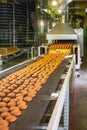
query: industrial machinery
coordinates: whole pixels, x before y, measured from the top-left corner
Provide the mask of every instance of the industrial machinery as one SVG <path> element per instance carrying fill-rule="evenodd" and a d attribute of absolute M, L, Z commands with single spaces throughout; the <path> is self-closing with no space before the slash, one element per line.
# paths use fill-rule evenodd
<path fill-rule="evenodd" d="M 65 130 L 68 130 L 69 124 L 69 109 L 68 105 L 69 101 L 69 95 L 70 79 L 71 81 L 74 65 L 74 57 L 67 59 L 64 60 L 66 53 L 49 53 L 39 60 L 38 58 L 28 61 L 7 69 L 0 72 L 0 96 L 1 100 L 0 105 L 0 113 L 2 118 L 4 117 L 5 120 L 9 121 L 10 124 L 9 127 L 10 130 L 38 130 L 42 129 L 46 130 L 56 130 L 60 125 L 61 115 L 64 115 L 64 128 L 68 128 Z M 2 105 L 3 105 L 7 106 L 8 112 L 4 112 Z M 61 122 L 61 128 L 63 128 L 63 122 Z M 51 121 L 52 122 L 54 123 L 52 125 Z M 55 114 L 56 112 L 56 116 L 54 116 Z M 4 89 L 3 87 L 4 84 Z M 26 109 L 25 111 L 23 110 Z M 63 113 L 61 112 L 64 111 Z M 15 123 L 10 123 L 13 122 Z"/>
<path fill-rule="evenodd" d="M 65 29 L 63 33 L 64 34 L 59 33 L 52 31 L 47 34 L 47 38 L 49 43 L 47 46 L 40 46 L 38 49 L 38 55 L 39 57 L 34 58 L 32 54 L 32 60 L 27 60 L 27 61 L 7 69 L 2 71 L 0 71 L 0 101 L 1 99 L 0 106 L 0 111 L 1 121 L 4 122 L 3 120 L 10 122 L 8 127 L 8 123 L 5 127 L 3 122 L 3 126 L 10 130 L 64 130 L 69 130 L 69 92 L 72 88 L 73 84 L 73 78 L 75 70 L 75 64 L 78 64 L 78 69 L 80 69 L 79 62 L 80 62 L 78 56 L 80 57 L 80 54 L 78 52 L 79 48 L 77 44 L 77 34 L 70 27 L 70 29 L 72 33 L 69 32 L 69 28 L 67 24 L 63 24 L 63 27 L 60 25 L 62 29 Z M 57 32 L 59 28 L 59 26 L 55 26 Z M 67 34 L 64 33 L 68 30 Z M 5 108 L 4 109 L 3 111 L 3 104 Z M 5 113 L 5 110 L 7 110 L 7 113 Z M 34 51 L 34 48 L 31 49 Z"/>
<path fill-rule="evenodd" d="M 73 47 L 72 46 L 72 50 L 71 54 L 75 54 L 75 68 L 76 76 L 79 76 L 80 74 L 81 56 L 82 58 L 84 54 L 83 49 L 83 29 L 79 28 L 81 29 L 75 29 L 75 30 L 70 27 L 67 23 L 58 23 L 47 35 L 48 44 L 52 44 L 55 43 L 63 45 L 65 43 L 69 44 L 70 43 L 71 43 Z"/>

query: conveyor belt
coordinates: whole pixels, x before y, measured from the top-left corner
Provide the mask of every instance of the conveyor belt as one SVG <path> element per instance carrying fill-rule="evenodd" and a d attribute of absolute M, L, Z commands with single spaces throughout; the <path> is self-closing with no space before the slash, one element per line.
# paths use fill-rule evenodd
<path fill-rule="evenodd" d="M 47 127 L 50 118 L 45 121 L 44 123 L 42 122 L 44 118 L 43 118 L 46 112 L 47 108 L 51 106 L 50 103 L 51 96 L 50 98 L 50 96 L 52 92 L 54 92 L 57 86 L 61 76 L 64 71 L 66 65 L 68 61 L 69 60 L 63 60 L 65 56 L 69 55 L 69 52 L 67 51 L 63 51 L 65 52 L 60 52 L 50 53 L 46 55 L 41 59 L 40 60 L 33 63 L 25 67 L 22 69 L 19 68 L 23 67 L 21 66 L 20 65 L 13 69 L 13 67 L 10 71 L 13 74 L 8 75 L 8 73 L 5 74 L 9 76 L 3 77 L 6 75 L 1 75 L 0 88 L 0 107 L 1 121 L 4 122 L 2 128 L 2 125 L 0 125 L 0 129 L 1 129 L 6 126 L 5 125 L 5 121 L 8 121 L 9 123 L 9 127 L 7 124 L 6 129 L 11 130 L 32 130 L 36 129 L 39 130 L 36 127 L 42 124 L 43 126 L 45 122 Z M 13 72 L 17 69 L 16 68 L 20 70 Z M 53 107 L 55 102 L 54 101 L 52 106 Z M 5 107 L 3 110 L 3 106 Z M 25 111 L 22 109 L 26 109 Z M 31 102 L 29 101 L 32 100 Z M 9 68 L 8 71 L 9 72 Z"/>
<path fill-rule="evenodd" d="M 19 117 L 18 118 L 16 122 L 12 123 L 9 125 L 10 129 L 11 130 L 35 130 L 36 126 L 38 126 L 39 125 L 42 118 L 49 103 L 50 99 L 50 95 L 54 90 L 55 92 L 55 90 L 57 86 L 61 76 L 64 71 L 66 64 L 67 66 L 68 60 L 64 60 L 58 67 L 55 71 L 50 77 L 47 81 L 43 86 L 39 92 L 37 94 L 35 98 L 34 97 L 32 101 L 28 103 L 28 109 L 24 110 L 21 116 Z"/>
<path fill-rule="evenodd" d="M 20 49 L 16 46 L 10 46 L 12 47 L 8 47 L 4 48 L 5 47 L 1 48 L 0 49 L 0 54 L 2 57 L 6 57 L 7 56 L 12 55 L 20 51 Z"/>

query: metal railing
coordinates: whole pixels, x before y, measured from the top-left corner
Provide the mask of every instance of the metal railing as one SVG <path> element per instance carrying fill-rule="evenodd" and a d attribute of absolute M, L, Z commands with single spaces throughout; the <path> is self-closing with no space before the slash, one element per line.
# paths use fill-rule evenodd
<path fill-rule="evenodd" d="M 59 96 L 54 109 L 48 125 L 47 130 L 68 130 L 69 128 L 69 92 L 70 82 L 70 78 L 74 70 L 74 65 L 75 59 L 74 61 L 75 57 L 74 55 L 69 68 L 68 71 L 64 80 L 64 82 L 61 89 Z M 64 122 L 63 127 L 60 127 L 60 120 L 62 115 L 62 111 L 64 108 Z"/>

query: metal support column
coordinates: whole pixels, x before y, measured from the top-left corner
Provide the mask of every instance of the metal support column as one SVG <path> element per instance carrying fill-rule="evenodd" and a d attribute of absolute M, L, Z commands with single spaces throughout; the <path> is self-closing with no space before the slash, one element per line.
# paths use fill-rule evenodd
<path fill-rule="evenodd" d="M 34 57 L 34 52 L 35 48 L 33 47 L 31 47 L 31 59 L 35 58 Z"/>
<path fill-rule="evenodd" d="M 47 46 L 45 46 L 45 54 L 47 54 Z"/>
<path fill-rule="evenodd" d="M 64 130 L 68 130 L 69 126 L 69 83 L 67 86 L 67 90 L 64 104 Z"/>
<path fill-rule="evenodd" d="M 38 56 L 40 56 L 40 45 L 38 48 Z"/>
<path fill-rule="evenodd" d="M 29 4 L 27 0 L 27 35 L 26 40 L 27 38 L 27 45 L 29 42 L 29 6 L 28 8 Z"/>
<path fill-rule="evenodd" d="M 15 5 L 13 1 L 13 46 L 15 46 Z"/>
<path fill-rule="evenodd" d="M 2 63 L 2 59 L 0 54 L 0 72 L 3 68 Z"/>
<path fill-rule="evenodd" d="M 27 50 L 27 59 L 29 59 L 29 47 Z"/>

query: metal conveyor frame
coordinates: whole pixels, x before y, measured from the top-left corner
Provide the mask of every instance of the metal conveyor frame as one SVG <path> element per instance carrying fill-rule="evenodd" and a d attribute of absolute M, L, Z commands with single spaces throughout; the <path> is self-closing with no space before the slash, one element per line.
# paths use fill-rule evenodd
<path fill-rule="evenodd" d="M 62 87 L 61 91 L 60 92 L 59 96 L 54 109 L 50 120 L 48 125 L 47 130 L 68 130 L 69 128 L 69 92 L 70 78 L 72 74 L 73 72 L 74 74 L 75 60 L 75 55 L 73 55 L 73 59 L 72 60 L 68 71 L 63 84 Z M 59 127 L 59 125 L 62 113 L 63 107 L 64 109 L 64 127 Z"/>

